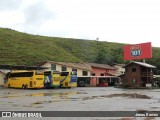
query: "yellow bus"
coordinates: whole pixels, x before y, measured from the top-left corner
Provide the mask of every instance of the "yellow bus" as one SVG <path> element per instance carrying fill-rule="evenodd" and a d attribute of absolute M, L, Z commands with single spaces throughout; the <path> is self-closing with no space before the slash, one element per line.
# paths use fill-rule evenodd
<path fill-rule="evenodd" d="M 60 87 L 67 88 L 77 87 L 77 72 L 75 71 L 68 72 L 64 71 L 66 72 L 61 72 L 61 78 L 60 83 Z"/>
<path fill-rule="evenodd" d="M 10 87 L 16 88 L 20 88 L 24 89 L 31 88 L 43 88 L 44 86 L 44 73 L 39 71 L 33 70 L 35 71 L 15 71 L 8 73 L 6 77 L 4 82 L 5 86 L 5 87 L 12 88 Z"/>
<path fill-rule="evenodd" d="M 44 74 L 44 84 L 45 88 L 59 88 L 60 84 L 60 72 L 58 71 L 52 71 L 54 72 L 49 71 L 45 71 Z M 51 74 L 52 72 L 52 76 Z"/>

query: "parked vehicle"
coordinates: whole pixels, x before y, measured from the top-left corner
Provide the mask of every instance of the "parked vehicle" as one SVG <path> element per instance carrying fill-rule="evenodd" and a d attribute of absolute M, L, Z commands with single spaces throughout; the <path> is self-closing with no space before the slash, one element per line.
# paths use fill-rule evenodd
<path fill-rule="evenodd" d="M 105 78 L 99 78 L 99 82 L 98 86 L 101 87 L 108 87 L 108 83 L 106 82 Z"/>
<path fill-rule="evenodd" d="M 60 87 L 67 88 L 77 87 L 77 72 L 74 71 L 70 72 L 64 71 L 66 72 L 61 72 L 60 79 Z"/>
<path fill-rule="evenodd" d="M 31 71 L 16 71 L 8 73 L 4 79 L 4 83 L 5 87 L 12 88 L 10 87 L 16 88 L 20 88 L 24 89 L 31 88 L 43 88 L 44 86 L 44 76 L 43 72 L 37 71 L 38 70 L 35 70 Z"/>
<path fill-rule="evenodd" d="M 44 74 L 44 87 L 47 88 L 58 88 L 60 85 L 60 72 L 58 71 L 45 71 Z"/>
<path fill-rule="evenodd" d="M 85 87 L 85 82 L 83 81 L 79 81 L 77 85 L 79 87 Z"/>

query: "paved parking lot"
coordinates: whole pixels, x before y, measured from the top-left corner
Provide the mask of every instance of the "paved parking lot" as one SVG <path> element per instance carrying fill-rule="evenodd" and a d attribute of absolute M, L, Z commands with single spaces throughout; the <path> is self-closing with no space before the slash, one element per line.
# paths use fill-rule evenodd
<path fill-rule="evenodd" d="M 3 111 L 160 111 L 160 89 L 148 89 L 142 90 L 138 89 L 136 90 L 132 90 L 110 87 L 76 87 L 78 88 L 68 89 L 42 89 L 32 90 L 14 89 L 0 88 L 0 110 Z M 151 118 L 146 118 L 146 120 L 157 119 L 159 118 L 156 117 L 149 117 Z M 97 120 L 101 119 L 104 120 L 104 118 L 85 118 L 88 119 L 92 119 Z M 111 118 L 115 120 L 118 118 Z M 119 120 L 121 120 L 124 118 L 119 118 Z M 81 118 L 77 118 L 75 119 L 79 119 Z M 61 118 L 56 118 L 59 119 Z M 70 119 L 72 118 L 67 118 Z M 138 118 L 141 119 L 143 118 Z"/>

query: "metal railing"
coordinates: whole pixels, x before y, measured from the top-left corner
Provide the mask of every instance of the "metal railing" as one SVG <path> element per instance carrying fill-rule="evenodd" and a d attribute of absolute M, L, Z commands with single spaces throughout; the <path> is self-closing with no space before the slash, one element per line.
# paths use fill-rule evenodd
<path fill-rule="evenodd" d="M 151 72 L 142 72 L 141 76 L 144 77 L 153 77 L 153 73 Z"/>

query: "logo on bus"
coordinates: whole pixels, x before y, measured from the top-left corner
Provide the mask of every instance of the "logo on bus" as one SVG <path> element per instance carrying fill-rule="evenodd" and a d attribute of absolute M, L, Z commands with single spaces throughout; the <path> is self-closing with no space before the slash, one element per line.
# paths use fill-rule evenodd
<path fill-rule="evenodd" d="M 141 46 L 132 46 L 131 49 L 131 53 L 130 53 L 132 57 L 136 57 L 141 56 L 142 52 L 141 50 Z"/>

